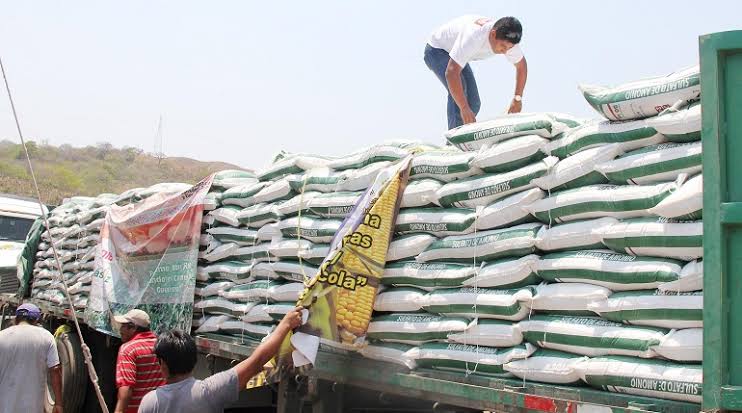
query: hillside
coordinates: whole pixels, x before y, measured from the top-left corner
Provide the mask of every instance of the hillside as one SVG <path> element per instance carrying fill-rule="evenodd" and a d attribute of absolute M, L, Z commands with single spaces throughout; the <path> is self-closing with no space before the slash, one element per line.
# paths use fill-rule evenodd
<path fill-rule="evenodd" d="M 43 201 L 52 205 L 58 204 L 63 198 L 74 195 L 86 195 L 91 196 L 106 192 L 113 193 L 120 193 L 130 188 L 143 187 L 162 182 L 179 182 L 194 183 L 213 172 L 226 169 L 243 169 L 231 164 L 222 162 L 203 162 L 187 158 L 166 158 L 161 160 L 136 148 L 129 147 L 117 148 L 107 143 L 84 147 L 73 147 L 69 145 L 56 146 L 29 142 L 28 147 L 39 184 Z M 0 143 L 0 193 L 6 193 L 29 196 L 36 196 L 21 145 L 3 139 Z"/>

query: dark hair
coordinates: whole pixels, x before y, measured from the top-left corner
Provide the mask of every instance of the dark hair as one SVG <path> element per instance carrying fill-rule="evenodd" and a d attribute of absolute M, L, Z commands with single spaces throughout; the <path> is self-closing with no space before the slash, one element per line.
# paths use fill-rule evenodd
<path fill-rule="evenodd" d="M 148 327 L 143 327 L 134 325 L 135 329 L 136 329 L 136 333 L 141 333 L 150 331 L 150 328 Z"/>
<path fill-rule="evenodd" d="M 522 26 L 517 18 L 510 16 L 501 18 L 495 22 L 493 28 L 496 32 L 496 39 L 508 41 L 514 44 L 518 44 L 521 40 L 522 34 Z"/>
<path fill-rule="evenodd" d="M 15 316 L 15 324 L 18 324 L 22 322 L 26 322 L 33 325 L 37 324 L 39 320 L 35 317 L 29 316 L 27 312 L 21 312 Z"/>
<path fill-rule="evenodd" d="M 194 368 L 197 361 L 197 348 L 194 340 L 189 334 L 177 329 L 162 332 L 158 337 L 154 347 L 154 353 L 161 361 L 165 363 L 171 375 L 183 374 L 190 373 Z"/>

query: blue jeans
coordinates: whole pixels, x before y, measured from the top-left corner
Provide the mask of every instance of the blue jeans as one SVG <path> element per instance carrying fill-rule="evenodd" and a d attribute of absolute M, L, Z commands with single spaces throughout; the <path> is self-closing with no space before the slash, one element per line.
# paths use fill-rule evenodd
<path fill-rule="evenodd" d="M 424 59 L 427 66 L 437 77 L 448 91 L 448 86 L 445 75 L 445 72 L 450 59 L 449 53 L 442 49 L 434 48 L 428 44 L 425 46 Z M 481 103 L 474 75 L 470 65 L 467 64 L 462 70 L 461 74 L 463 89 L 471 110 L 477 115 L 481 107 Z M 447 106 L 448 128 L 452 129 L 463 124 L 459 108 L 449 91 L 448 95 Z"/>

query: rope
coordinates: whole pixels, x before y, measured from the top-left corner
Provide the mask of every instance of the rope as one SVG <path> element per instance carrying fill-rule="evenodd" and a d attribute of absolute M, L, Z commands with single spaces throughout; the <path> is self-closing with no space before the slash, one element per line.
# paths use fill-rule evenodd
<path fill-rule="evenodd" d="M 475 241 L 473 256 L 473 267 L 475 268 L 474 285 L 474 291 L 475 291 L 473 308 L 474 312 L 474 322 L 478 324 L 478 315 L 477 302 L 479 293 L 478 286 L 478 280 L 479 272 L 477 268 L 477 250 L 478 244 L 476 241 L 478 221 L 480 215 L 483 208 L 480 206 L 475 209 L 475 215 L 473 233 L 473 237 Z M 465 375 L 468 376 L 475 373 L 478 367 L 479 361 L 479 341 L 477 341 L 475 353 L 477 356 L 477 361 L 474 366 L 474 369 L 470 371 L 468 365 L 467 361 L 465 365 L 466 370 Z"/>
<path fill-rule="evenodd" d="M 44 206 L 41 199 L 41 194 L 24 137 L 22 131 L 18 115 L 15 107 L 4 66 L 0 57 L 0 68 L 15 122 L 18 134 L 22 144 L 36 193 L 42 219 L 49 234 L 51 249 L 52 249 L 55 262 L 59 271 L 58 276 L 63 287 L 63 291 L 71 312 L 74 325 L 83 351 L 85 362 L 88 368 L 89 377 L 96 393 L 101 410 L 105 413 L 109 412 L 105 400 L 98 383 L 98 377 L 93 364 L 91 352 L 84 339 L 82 333 L 76 314 L 71 296 L 69 292 L 67 283 L 62 272 L 62 267 L 58 252 L 54 241 L 54 237 L 51 233 L 47 215 L 44 212 Z"/>

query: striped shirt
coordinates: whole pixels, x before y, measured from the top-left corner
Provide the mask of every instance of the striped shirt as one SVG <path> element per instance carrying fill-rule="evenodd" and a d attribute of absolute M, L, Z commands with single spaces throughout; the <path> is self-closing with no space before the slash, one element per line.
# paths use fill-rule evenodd
<path fill-rule="evenodd" d="M 150 391 L 167 383 L 162 375 L 158 361 L 153 352 L 156 336 L 153 332 L 147 331 L 135 335 L 132 339 L 120 346 L 116 367 L 116 384 L 117 388 L 128 386 L 132 388 L 132 396 L 126 409 L 126 413 L 136 413 L 143 397 Z"/>

